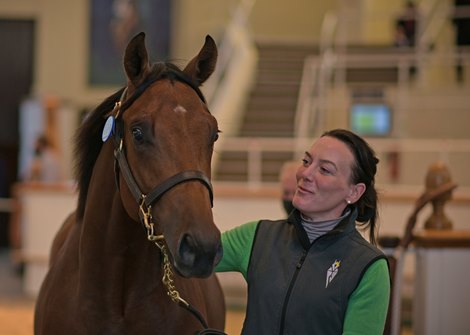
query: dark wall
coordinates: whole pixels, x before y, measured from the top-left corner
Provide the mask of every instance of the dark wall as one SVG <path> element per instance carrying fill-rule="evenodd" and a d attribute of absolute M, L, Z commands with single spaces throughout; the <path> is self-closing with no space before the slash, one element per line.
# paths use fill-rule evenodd
<path fill-rule="evenodd" d="M 2 46 L 0 50 L 0 164 L 0 197 L 9 197 L 12 184 L 17 181 L 17 175 L 19 140 L 18 114 L 21 101 L 30 94 L 33 78 L 34 40 L 35 24 L 33 20 L 12 20 L 0 18 L 0 39 Z M 8 229 L 9 213 L 0 212 L 0 246 L 8 246 Z"/>

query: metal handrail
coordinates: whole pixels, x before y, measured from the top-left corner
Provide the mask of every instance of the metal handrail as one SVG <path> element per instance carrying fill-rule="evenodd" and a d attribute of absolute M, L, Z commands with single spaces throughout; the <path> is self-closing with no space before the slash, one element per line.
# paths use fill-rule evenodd
<path fill-rule="evenodd" d="M 309 56 L 304 61 L 303 69 L 295 115 L 295 137 L 298 139 L 311 135 L 312 129 L 308 126 L 314 123 L 316 132 L 312 131 L 315 136 L 322 132 L 324 120 L 322 113 L 322 107 L 324 103 L 324 94 L 331 69 L 334 65 L 334 52 L 338 19 L 337 15 L 334 12 L 330 11 L 325 14 L 322 24 L 320 36 L 320 57 Z"/>

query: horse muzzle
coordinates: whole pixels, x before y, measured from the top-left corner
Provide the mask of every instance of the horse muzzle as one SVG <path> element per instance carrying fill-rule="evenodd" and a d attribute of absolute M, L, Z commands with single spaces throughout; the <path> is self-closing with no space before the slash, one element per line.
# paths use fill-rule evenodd
<path fill-rule="evenodd" d="M 196 277 L 203 278 L 207 277 L 213 273 L 215 267 L 220 261 L 223 255 L 223 251 L 220 238 L 213 242 L 208 242 L 206 241 L 202 242 L 189 234 L 184 234 L 180 240 L 174 255 L 174 267 L 179 274 L 185 277 Z"/>

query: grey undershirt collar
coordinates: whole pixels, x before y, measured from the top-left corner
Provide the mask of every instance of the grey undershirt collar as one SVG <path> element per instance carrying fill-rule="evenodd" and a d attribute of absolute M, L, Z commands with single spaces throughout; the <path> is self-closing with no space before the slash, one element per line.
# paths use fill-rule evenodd
<path fill-rule="evenodd" d="M 306 219 L 301 213 L 301 223 L 303 227 L 306 232 L 310 242 L 311 243 L 321 236 L 327 233 L 333 229 L 338 223 L 350 214 L 351 210 L 347 209 L 345 213 L 340 217 L 336 219 L 316 222 L 311 220 Z"/>

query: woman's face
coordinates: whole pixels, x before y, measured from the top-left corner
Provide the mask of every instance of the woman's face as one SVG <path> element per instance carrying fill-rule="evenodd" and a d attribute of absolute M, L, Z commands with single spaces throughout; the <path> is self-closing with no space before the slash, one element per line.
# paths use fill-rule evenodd
<path fill-rule="evenodd" d="M 338 218 L 343 212 L 349 201 L 353 203 L 358 200 L 365 190 L 364 183 L 356 184 L 351 183 L 352 166 L 354 165 L 354 157 L 346 144 L 337 139 L 332 137 L 324 136 L 316 141 L 305 155 L 303 161 L 303 165 L 299 167 L 296 176 L 298 183 L 297 189 L 293 201 L 294 206 L 301 211 L 303 215 L 312 220 L 317 221 L 329 220 Z"/>

